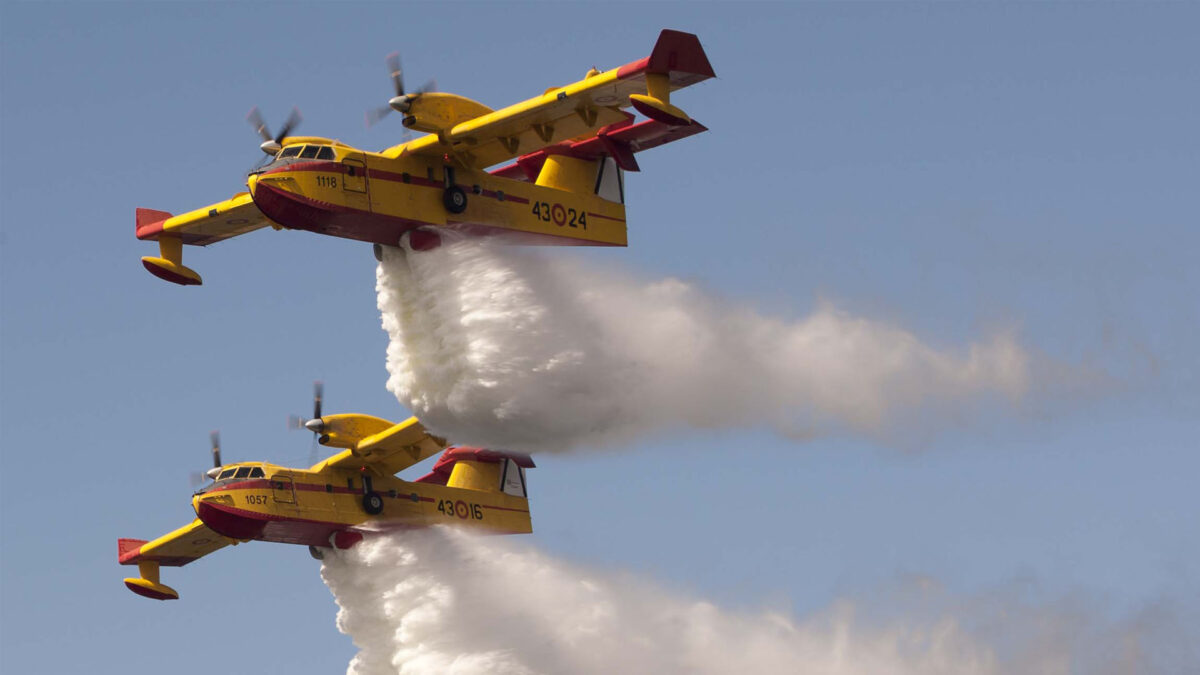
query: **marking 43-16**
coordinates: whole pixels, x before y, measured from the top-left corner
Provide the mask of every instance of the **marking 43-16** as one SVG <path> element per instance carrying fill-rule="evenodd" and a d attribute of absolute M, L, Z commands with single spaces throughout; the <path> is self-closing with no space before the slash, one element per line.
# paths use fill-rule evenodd
<path fill-rule="evenodd" d="M 437 511 L 449 517 L 456 517 L 464 520 L 468 519 L 479 520 L 483 520 L 483 514 L 481 505 L 472 503 L 470 504 L 462 500 L 456 500 L 442 499 L 437 501 Z"/>

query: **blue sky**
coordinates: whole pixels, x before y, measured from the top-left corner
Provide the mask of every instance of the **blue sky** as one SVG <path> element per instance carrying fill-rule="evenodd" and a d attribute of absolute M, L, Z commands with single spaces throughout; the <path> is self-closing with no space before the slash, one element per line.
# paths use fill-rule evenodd
<path fill-rule="evenodd" d="M 284 430 L 286 415 L 306 411 L 312 379 L 325 379 L 328 411 L 359 411 L 399 419 L 407 414 L 388 391 L 370 247 L 298 232 L 262 232 L 186 255 L 206 285 L 182 289 L 151 278 L 137 260 L 155 250 L 132 236 L 135 206 L 182 212 L 234 194 L 260 153 L 244 113 L 256 104 L 276 126 L 294 104 L 305 116 L 301 130 L 377 150 L 400 138 L 396 119 L 366 130 L 362 113 L 390 96 L 383 56 L 400 49 L 408 76 L 498 107 L 646 55 L 663 26 L 698 33 L 719 77 L 678 95 L 676 102 L 712 131 L 643 156 L 643 174 L 628 177 L 630 247 L 622 250 L 564 252 L 647 279 L 676 276 L 767 315 L 800 318 L 826 299 L 853 313 L 901 326 L 937 348 L 956 349 L 997 329 L 1012 329 L 1030 353 L 1094 377 L 1086 387 L 1051 381 L 1015 406 L 984 404 L 963 417 L 892 436 L 841 434 L 800 444 L 764 428 L 677 432 L 604 453 L 542 457 L 530 477 L 537 548 L 586 565 L 634 571 L 671 588 L 735 608 L 785 608 L 801 616 L 846 596 L 881 602 L 880 591 L 911 575 L 928 576 L 963 596 L 1028 581 L 1040 599 L 1085 595 L 1110 619 L 1160 605 L 1194 618 L 1200 607 L 1200 513 L 1195 496 L 1200 405 L 1200 237 L 1196 230 L 1200 92 L 1196 4 L 447 4 L 5 3 L 0 24 L 0 414 L 3 418 L 1 668 L 4 672 L 143 671 L 171 661 L 181 673 L 208 671 L 216 658 L 249 669 L 341 670 L 355 649 L 333 626 L 335 605 L 303 548 L 251 543 L 164 575 L 183 600 L 151 604 L 126 591 L 114 539 L 156 536 L 190 520 L 188 473 L 206 467 L 208 431 L 221 429 L 227 459 L 304 464 L 310 437 Z"/>

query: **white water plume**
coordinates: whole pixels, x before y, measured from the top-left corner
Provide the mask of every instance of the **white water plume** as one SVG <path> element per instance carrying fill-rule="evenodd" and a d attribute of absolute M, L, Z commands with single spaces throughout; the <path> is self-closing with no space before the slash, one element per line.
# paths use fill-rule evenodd
<path fill-rule="evenodd" d="M 1116 673 L 1185 672 L 1176 668 L 1195 663 L 1194 651 L 1181 650 L 1174 619 L 1150 612 L 1120 624 L 1106 625 L 1074 606 L 1021 604 L 1006 593 L 999 597 L 950 602 L 926 581 L 918 586 L 916 606 L 863 612 L 846 600 L 803 620 L 776 612 L 729 611 L 703 601 L 681 597 L 629 576 L 585 569 L 547 556 L 511 538 L 473 536 L 457 530 L 434 529 L 370 537 L 352 550 L 328 552 L 321 571 L 339 606 L 337 628 L 350 636 L 359 650 L 348 668 L 348 675 L 595 673 L 810 673 L 828 675 L 885 674 Z M 885 615 L 881 620 L 862 617 L 870 613 Z"/>
<path fill-rule="evenodd" d="M 901 328 L 848 314 L 826 303 L 798 322 L 764 316 L 711 295 L 676 278 L 644 283 L 618 271 L 590 266 L 558 250 L 553 255 L 474 240 L 448 241 L 436 250 L 421 252 L 387 248 L 377 271 L 378 304 L 390 342 L 387 356 L 388 388 L 429 426 L 457 441 L 532 451 L 561 450 L 577 445 L 612 442 L 680 427 L 721 428 L 768 424 L 787 435 L 810 436 L 846 428 L 875 434 L 904 418 L 994 395 L 1017 399 L 1029 388 L 1029 357 L 1010 334 L 1001 334 L 959 350 L 936 350 Z"/>

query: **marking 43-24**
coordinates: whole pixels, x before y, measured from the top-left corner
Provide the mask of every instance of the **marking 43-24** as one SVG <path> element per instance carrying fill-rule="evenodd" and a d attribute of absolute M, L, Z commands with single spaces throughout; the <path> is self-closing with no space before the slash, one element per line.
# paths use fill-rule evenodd
<path fill-rule="evenodd" d="M 551 204 L 543 201 L 533 201 L 531 212 L 536 218 L 544 222 L 552 222 L 560 227 L 567 226 L 567 227 L 587 229 L 586 212 L 565 207 L 560 203 Z"/>

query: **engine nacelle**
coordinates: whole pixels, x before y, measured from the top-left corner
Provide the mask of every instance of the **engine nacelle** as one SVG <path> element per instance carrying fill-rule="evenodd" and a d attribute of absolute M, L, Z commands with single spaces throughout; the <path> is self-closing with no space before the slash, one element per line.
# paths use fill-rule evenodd
<path fill-rule="evenodd" d="M 448 130 L 461 123 L 494 112 L 491 108 L 470 99 L 453 94 L 437 92 L 427 92 L 414 96 L 409 100 L 403 121 L 404 126 L 415 130 L 432 133 Z"/>

